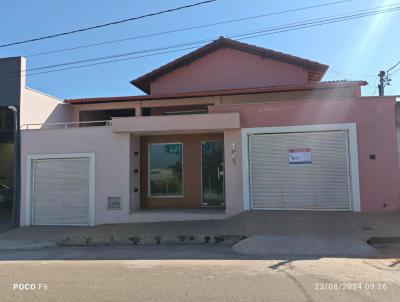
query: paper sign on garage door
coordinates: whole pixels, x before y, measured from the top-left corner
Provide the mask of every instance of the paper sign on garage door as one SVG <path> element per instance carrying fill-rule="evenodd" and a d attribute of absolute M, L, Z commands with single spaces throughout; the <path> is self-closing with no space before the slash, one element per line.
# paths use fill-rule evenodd
<path fill-rule="evenodd" d="M 312 157 L 311 148 L 292 148 L 288 150 L 289 152 L 289 165 L 301 165 L 312 164 Z"/>

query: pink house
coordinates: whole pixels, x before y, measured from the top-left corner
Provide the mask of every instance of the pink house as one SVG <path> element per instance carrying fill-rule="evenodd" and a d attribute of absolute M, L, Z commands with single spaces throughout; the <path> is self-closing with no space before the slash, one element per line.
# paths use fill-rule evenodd
<path fill-rule="evenodd" d="M 361 81 L 321 82 L 328 66 L 309 60 L 223 38 L 213 42 L 130 82 L 147 94 L 139 96 L 66 99 L 57 109 L 22 126 L 21 141 L 22 167 L 20 225 L 38 224 L 91 225 L 115 223 L 215 219 L 224 219 L 246 210 L 400 211 L 399 164 L 395 116 L 395 97 L 361 97 L 361 87 L 368 83 Z M 36 112 L 47 112 L 48 104 L 37 101 Z"/>

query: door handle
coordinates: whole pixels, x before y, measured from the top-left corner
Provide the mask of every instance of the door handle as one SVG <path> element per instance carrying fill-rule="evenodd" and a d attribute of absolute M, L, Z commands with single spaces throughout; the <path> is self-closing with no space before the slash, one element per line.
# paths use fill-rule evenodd
<path fill-rule="evenodd" d="M 219 180 L 221 175 L 222 177 L 224 175 L 223 170 L 222 168 L 221 171 L 219 165 L 217 168 L 217 179 Z"/>

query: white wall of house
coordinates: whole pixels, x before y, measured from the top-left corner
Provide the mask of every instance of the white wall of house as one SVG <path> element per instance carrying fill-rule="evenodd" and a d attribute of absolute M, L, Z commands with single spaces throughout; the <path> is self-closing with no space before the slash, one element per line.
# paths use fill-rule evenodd
<path fill-rule="evenodd" d="M 239 213 L 244 210 L 243 196 L 242 163 L 242 144 L 241 129 L 236 129 L 234 130 L 225 130 L 224 132 L 225 172 L 225 187 L 226 209 L 227 216 L 231 216 Z"/>
<path fill-rule="evenodd" d="M 20 122 L 21 126 L 28 124 L 60 123 L 69 122 L 73 122 L 73 113 L 72 106 L 68 104 L 64 104 L 62 100 L 48 95 L 30 88 L 25 88 L 21 98 L 21 111 Z M 30 128 L 40 128 L 43 126 L 39 125 L 34 127 L 30 125 Z"/>
<path fill-rule="evenodd" d="M 129 172 L 130 152 L 130 138 L 129 134 L 116 134 L 112 132 L 110 127 L 84 127 L 80 128 L 56 129 L 25 130 L 21 131 L 21 159 L 22 163 L 21 180 L 21 225 L 26 225 L 30 223 L 27 219 L 27 207 L 30 203 L 30 192 L 27 192 L 27 182 L 29 171 L 27 171 L 27 161 L 28 155 L 88 153 L 95 153 L 95 224 L 120 223 L 125 223 L 129 221 L 129 188 L 130 176 Z M 107 210 L 107 198 L 116 196 L 121 197 L 122 205 L 122 210 Z"/>

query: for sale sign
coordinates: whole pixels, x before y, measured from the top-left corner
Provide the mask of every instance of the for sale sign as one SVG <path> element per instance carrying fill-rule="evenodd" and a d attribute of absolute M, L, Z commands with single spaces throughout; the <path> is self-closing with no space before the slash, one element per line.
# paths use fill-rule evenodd
<path fill-rule="evenodd" d="M 292 148 L 288 150 L 289 152 L 289 165 L 303 165 L 312 164 L 312 157 L 311 148 Z"/>

